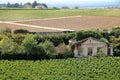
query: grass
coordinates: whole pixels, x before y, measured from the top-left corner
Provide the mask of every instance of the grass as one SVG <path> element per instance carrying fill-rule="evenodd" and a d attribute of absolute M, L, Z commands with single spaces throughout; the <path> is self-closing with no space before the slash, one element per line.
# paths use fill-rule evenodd
<path fill-rule="evenodd" d="M 82 10 L 40 10 L 36 9 L 38 10 L 34 9 L 0 9 L 0 21 L 10 21 L 21 20 L 36 19 L 51 18 L 60 17 L 71 16 L 84 15 L 88 15 L 93 16 L 91 15 L 98 16 L 119 16 L 120 18 L 120 10 L 118 9 L 113 9 L 97 10 L 92 10 L 88 9 Z"/>
<path fill-rule="evenodd" d="M 0 60 L 0 79 L 3 80 L 120 80 L 120 57 L 106 57 L 96 58 L 90 57 L 88 58 L 81 58 L 71 59 L 55 60 L 51 60 L 35 61 L 15 60 L 17 61 Z"/>

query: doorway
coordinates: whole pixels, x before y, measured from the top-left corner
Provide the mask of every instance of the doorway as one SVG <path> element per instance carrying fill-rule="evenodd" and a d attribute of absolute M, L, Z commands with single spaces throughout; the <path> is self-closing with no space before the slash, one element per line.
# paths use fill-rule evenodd
<path fill-rule="evenodd" d="M 92 47 L 88 47 L 88 56 L 92 56 L 93 51 Z"/>

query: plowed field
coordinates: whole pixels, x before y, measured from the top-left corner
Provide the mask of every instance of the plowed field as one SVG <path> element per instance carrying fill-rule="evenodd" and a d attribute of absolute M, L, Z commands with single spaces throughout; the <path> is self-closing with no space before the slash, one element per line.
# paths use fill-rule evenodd
<path fill-rule="evenodd" d="M 34 20 L 18 21 L 13 23 L 25 24 L 39 26 L 43 26 L 53 28 L 67 29 L 76 30 L 74 31 L 83 30 L 94 30 L 99 29 L 104 30 L 102 29 L 107 29 L 111 30 L 113 26 L 120 26 L 120 17 L 113 17 L 97 16 L 77 16 L 73 17 L 59 18 L 40 19 Z M 8 27 L 13 29 L 17 29 L 18 27 L 18 29 L 23 28 L 28 30 L 32 32 L 55 32 L 60 30 L 44 29 L 40 28 L 36 28 L 21 26 L 8 24 L 2 23 L 0 23 L 0 28 L 3 28 Z"/>

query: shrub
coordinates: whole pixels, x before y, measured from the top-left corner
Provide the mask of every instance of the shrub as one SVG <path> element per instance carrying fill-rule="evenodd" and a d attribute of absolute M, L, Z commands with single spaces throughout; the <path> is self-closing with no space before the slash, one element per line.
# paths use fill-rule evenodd
<path fill-rule="evenodd" d="M 14 31 L 15 34 L 20 33 L 25 34 L 29 33 L 29 31 L 24 29 L 18 29 Z"/>
<path fill-rule="evenodd" d="M 27 34 L 23 40 L 22 43 L 22 47 L 23 45 L 25 49 L 27 54 L 30 54 L 37 53 L 36 48 L 37 50 L 38 46 L 37 42 L 34 38 L 35 36 L 31 34 Z"/>
<path fill-rule="evenodd" d="M 110 39 L 111 43 L 110 44 L 114 49 L 114 56 L 120 56 L 120 35 L 119 37 L 111 36 Z"/>
<path fill-rule="evenodd" d="M 52 42 L 53 42 L 54 45 L 57 46 L 61 43 L 63 43 L 63 41 L 62 37 L 59 36 L 61 35 L 56 34 L 52 34 L 50 35 L 46 35 L 45 37 L 45 41 L 47 39 L 48 40 Z"/>
<path fill-rule="evenodd" d="M 76 39 L 79 40 L 84 39 L 89 37 L 93 37 L 98 39 L 102 38 L 102 36 L 100 32 L 98 31 L 80 31 L 76 32 Z"/>
<path fill-rule="evenodd" d="M 112 29 L 111 36 L 119 37 L 120 35 L 120 26 L 114 26 Z"/>
<path fill-rule="evenodd" d="M 120 56 L 120 47 L 118 48 L 114 48 L 113 52 L 114 50 L 114 56 Z"/>
<path fill-rule="evenodd" d="M 101 38 L 100 40 L 108 44 L 109 46 L 109 41 L 105 38 Z"/>
<path fill-rule="evenodd" d="M 20 45 L 25 37 L 25 35 L 23 34 L 13 34 L 12 37 L 13 41 Z"/>
<path fill-rule="evenodd" d="M 71 33 L 64 33 L 60 35 L 60 36 L 65 44 L 68 45 L 69 44 L 69 40 L 75 38 L 75 33 L 73 32 Z"/>
<path fill-rule="evenodd" d="M 57 46 L 62 43 L 68 44 L 69 39 L 73 38 L 74 36 L 75 38 L 75 33 L 69 33 L 65 32 L 67 33 L 55 34 L 50 34 L 42 36 L 43 35 L 36 35 L 35 37 L 35 41 L 36 39 L 38 43 L 45 42 L 47 40 L 51 41 L 54 45 L 55 46 Z"/>
<path fill-rule="evenodd" d="M 4 36 L 0 35 L 0 41 L 4 38 L 2 37 Z"/>
<path fill-rule="evenodd" d="M 9 54 L 7 53 L 12 54 L 17 53 L 17 44 L 16 43 L 12 41 L 12 39 L 7 38 L 9 37 L 5 37 L 0 41 L 1 53 L 2 54 Z"/>
<path fill-rule="evenodd" d="M 102 36 L 108 40 L 109 40 L 109 38 L 111 34 L 111 32 L 107 30 L 103 30 L 101 33 Z"/>
<path fill-rule="evenodd" d="M 44 47 L 44 50 L 46 53 L 49 59 L 50 58 L 55 58 L 56 56 L 55 51 L 56 53 L 55 48 L 55 47 L 52 42 L 51 42 L 47 40 L 43 43 L 40 43 L 40 45 L 43 49 Z"/>
<path fill-rule="evenodd" d="M 18 49 L 19 44 L 18 46 L 17 43 L 13 42 L 13 40 L 8 38 L 9 37 L 4 37 L 0 42 L 0 48 L 1 58 L 6 59 L 13 59 L 14 57 L 13 56 L 17 54 L 18 54 L 21 49 Z"/>
<path fill-rule="evenodd" d="M 22 45 L 25 49 L 25 53 L 29 56 L 26 56 L 31 59 L 41 59 L 45 57 L 46 55 L 46 54 L 43 48 L 36 43 L 38 42 L 34 39 L 35 37 L 35 35 L 29 34 L 27 34 L 24 39 L 22 43 Z"/>

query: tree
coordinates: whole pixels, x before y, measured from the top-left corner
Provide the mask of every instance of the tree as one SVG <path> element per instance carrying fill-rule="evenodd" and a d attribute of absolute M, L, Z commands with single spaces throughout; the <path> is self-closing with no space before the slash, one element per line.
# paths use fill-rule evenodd
<path fill-rule="evenodd" d="M 48 6 L 44 3 L 41 4 L 46 8 L 48 8 Z"/>
<path fill-rule="evenodd" d="M 12 4 L 8 3 L 7 6 L 9 8 L 19 8 L 20 7 L 19 3 Z"/>
<path fill-rule="evenodd" d="M 111 44 L 110 44 L 114 49 L 114 56 L 120 56 L 120 35 L 119 37 L 111 36 L 110 38 Z"/>
<path fill-rule="evenodd" d="M 75 8 L 74 6 L 74 9 L 78 9 L 80 8 L 76 6 Z"/>
<path fill-rule="evenodd" d="M 11 5 L 8 1 L 7 6 L 8 8 L 12 6 Z"/>
<path fill-rule="evenodd" d="M 16 3 L 12 5 L 14 6 L 12 7 L 19 8 L 19 3 Z"/>
<path fill-rule="evenodd" d="M 21 2 L 19 6 L 21 9 L 23 6 L 23 4 Z"/>
<path fill-rule="evenodd" d="M 37 1 L 34 1 L 32 4 L 32 8 L 36 8 L 34 7 L 38 5 Z"/>
<path fill-rule="evenodd" d="M 24 5 L 24 8 L 32 8 L 32 4 L 28 2 L 29 3 L 25 3 Z"/>

